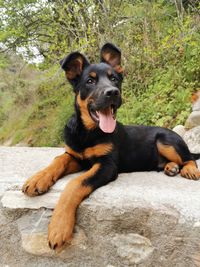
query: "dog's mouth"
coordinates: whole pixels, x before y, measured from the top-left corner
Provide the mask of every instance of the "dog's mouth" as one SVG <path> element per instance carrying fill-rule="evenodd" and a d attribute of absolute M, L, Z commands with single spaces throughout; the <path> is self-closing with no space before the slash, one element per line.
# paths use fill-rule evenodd
<path fill-rule="evenodd" d="M 98 123 L 101 130 L 106 133 L 110 133 L 114 132 L 116 125 L 116 116 L 117 108 L 115 105 L 111 104 L 111 105 L 105 108 L 96 110 L 96 109 L 91 106 L 89 109 L 90 115 L 95 122 Z"/>

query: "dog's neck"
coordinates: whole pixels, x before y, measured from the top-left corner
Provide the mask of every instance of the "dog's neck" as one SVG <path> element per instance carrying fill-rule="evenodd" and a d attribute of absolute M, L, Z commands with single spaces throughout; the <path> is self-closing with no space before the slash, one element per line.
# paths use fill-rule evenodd
<path fill-rule="evenodd" d="M 64 139 L 66 144 L 76 151 L 79 152 L 84 149 L 91 146 L 96 145 L 97 141 L 102 143 L 107 142 L 110 140 L 112 134 L 107 134 L 101 131 L 99 127 L 96 128 L 92 130 L 87 130 L 84 125 L 82 121 L 80 112 L 76 111 L 71 117 L 65 127 L 64 134 Z"/>

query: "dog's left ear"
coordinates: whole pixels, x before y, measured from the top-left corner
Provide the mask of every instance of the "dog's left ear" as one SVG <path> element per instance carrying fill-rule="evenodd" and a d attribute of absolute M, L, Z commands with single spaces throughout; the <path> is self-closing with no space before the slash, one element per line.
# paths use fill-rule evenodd
<path fill-rule="evenodd" d="M 106 43 L 101 49 L 100 56 L 101 62 L 104 62 L 110 65 L 114 68 L 116 72 L 121 73 L 123 72 L 123 68 L 121 66 L 121 50 L 112 44 L 110 43 Z"/>
<path fill-rule="evenodd" d="M 60 64 L 63 70 L 65 71 L 67 79 L 72 83 L 76 81 L 78 77 L 80 77 L 84 68 L 90 64 L 86 57 L 80 53 L 78 52 L 74 52 L 70 54 L 67 57 L 60 61 Z"/>

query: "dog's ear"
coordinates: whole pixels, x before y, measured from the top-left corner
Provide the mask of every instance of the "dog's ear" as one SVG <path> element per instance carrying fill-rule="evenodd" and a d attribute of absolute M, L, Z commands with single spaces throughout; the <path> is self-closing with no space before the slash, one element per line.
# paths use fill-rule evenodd
<path fill-rule="evenodd" d="M 121 73 L 123 72 L 123 68 L 121 66 L 121 50 L 112 44 L 110 43 L 106 43 L 101 49 L 100 56 L 101 62 L 104 62 L 110 65 L 114 68 L 116 72 Z"/>
<path fill-rule="evenodd" d="M 77 80 L 77 79 L 81 74 L 84 68 L 90 64 L 86 57 L 80 53 L 78 52 L 74 52 L 70 54 L 67 57 L 60 61 L 60 64 L 63 70 L 65 71 L 67 79 L 72 83 Z"/>

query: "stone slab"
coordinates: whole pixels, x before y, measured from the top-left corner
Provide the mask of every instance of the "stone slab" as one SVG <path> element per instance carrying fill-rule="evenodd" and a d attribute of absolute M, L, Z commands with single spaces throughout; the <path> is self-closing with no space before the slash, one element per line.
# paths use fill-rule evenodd
<path fill-rule="evenodd" d="M 187 144 L 191 152 L 196 153 L 200 153 L 200 125 L 198 126 L 193 128 L 187 131 L 186 132 L 183 138 L 184 138 L 184 140 Z"/>
<path fill-rule="evenodd" d="M 64 152 L 64 148 L 40 148 L 18 147 L 8 147 L 0 146 L 0 172 L 1 170 L 0 177 L 0 197 L 4 193 L 6 189 L 14 185 L 21 185 L 25 179 L 40 169 L 44 168 L 48 164 L 52 161 L 53 158 L 60 154 Z"/>
<path fill-rule="evenodd" d="M 168 177 L 161 172 L 138 172 L 134 173 L 128 173 L 120 174 L 117 180 L 97 190 L 87 199 L 83 202 L 86 206 L 87 204 L 98 206 L 98 205 L 105 206 L 123 208 L 131 206 L 136 206 L 140 204 L 146 203 L 155 207 L 170 207 L 176 210 L 180 215 L 180 219 L 188 221 L 196 221 L 200 220 L 200 199 L 199 195 L 200 189 L 200 181 L 194 181 L 183 178 L 179 175 L 175 177 Z M 52 209 L 54 208 L 62 191 L 70 179 L 74 178 L 78 174 L 74 174 L 70 176 L 63 178 L 56 183 L 48 193 L 40 196 L 31 198 L 23 194 L 20 189 L 20 185 L 11 190 L 7 191 L 4 195 L 1 200 L 3 207 L 13 209 L 38 209 L 42 207 Z"/>
<path fill-rule="evenodd" d="M 191 267 L 200 266 L 200 200 L 199 196 L 200 188 L 200 182 L 188 180 L 179 176 L 173 177 L 167 177 L 161 172 L 140 172 L 120 174 L 117 180 L 97 190 L 82 202 L 77 212 L 77 222 L 73 240 L 61 253 L 52 252 L 48 247 L 47 240 L 47 230 L 52 211 L 63 189 L 70 179 L 74 178 L 77 174 L 62 178 L 56 183 L 48 193 L 38 197 L 29 198 L 21 192 L 21 187 L 24 181 L 35 172 L 49 164 L 54 157 L 63 152 L 63 149 L 51 148 L 18 148 L 0 148 L 0 181 L 5 184 L 4 193 L 1 200 L 3 207 L 0 211 L 0 237 L 2 241 L 0 247 L 1 266 L 38 266 L 65 266 L 106 267 L 110 266 L 119 267 L 123 266 L 154 267 L 169 267 L 173 266 L 184 267 Z M 9 190 L 5 191 L 6 185 Z"/>

